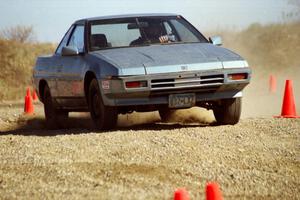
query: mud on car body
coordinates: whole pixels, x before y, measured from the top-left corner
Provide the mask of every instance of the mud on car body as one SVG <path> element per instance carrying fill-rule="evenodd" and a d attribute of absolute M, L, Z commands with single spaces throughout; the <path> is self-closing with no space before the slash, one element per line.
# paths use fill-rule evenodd
<path fill-rule="evenodd" d="M 242 91 L 246 85 L 250 82 L 251 72 L 247 62 L 239 55 L 225 48 L 220 47 L 221 43 L 221 38 L 217 36 L 212 37 L 208 40 L 182 16 L 175 14 L 141 14 L 137 15 L 120 15 L 81 19 L 72 24 L 64 36 L 53 55 L 38 57 L 34 71 L 34 82 L 40 99 L 44 104 L 44 109 L 48 128 L 55 128 L 59 126 L 60 119 L 68 116 L 69 111 L 89 111 L 96 127 L 102 130 L 112 128 L 116 125 L 118 113 L 145 112 L 158 110 L 162 120 L 166 120 L 172 111 L 176 109 L 198 106 L 213 110 L 216 120 L 220 124 L 235 124 L 240 120 Z"/>

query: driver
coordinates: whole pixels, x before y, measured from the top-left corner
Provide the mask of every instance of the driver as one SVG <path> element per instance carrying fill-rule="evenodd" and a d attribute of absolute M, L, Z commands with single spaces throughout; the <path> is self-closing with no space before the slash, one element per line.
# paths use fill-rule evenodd
<path fill-rule="evenodd" d="M 160 24 L 161 23 L 149 23 L 147 27 L 145 27 L 141 28 L 141 34 L 142 36 L 135 40 L 130 43 L 131 47 L 133 45 L 137 45 L 144 44 L 148 42 L 153 43 L 167 43 L 169 40 L 167 35 L 163 35 L 163 30 Z"/>

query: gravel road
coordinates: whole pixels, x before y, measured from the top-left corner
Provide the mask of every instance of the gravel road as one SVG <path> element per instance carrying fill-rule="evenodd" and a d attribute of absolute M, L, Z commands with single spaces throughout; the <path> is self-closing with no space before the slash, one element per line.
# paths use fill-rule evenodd
<path fill-rule="evenodd" d="M 175 189 L 185 187 L 189 192 L 192 199 L 204 199 L 204 189 L 207 181 L 218 181 L 225 199 L 300 199 L 300 119 L 246 118 L 234 126 L 214 126 L 210 120 L 202 121 L 193 120 L 180 123 L 160 123 L 157 113 L 146 115 L 136 115 L 136 119 L 140 119 L 139 124 L 132 124 L 133 116 L 120 117 L 118 129 L 108 132 L 92 132 L 89 128 L 91 122 L 85 115 L 75 115 L 66 121 L 65 129 L 49 131 L 44 129 L 42 110 L 40 103 L 35 106 L 37 115 L 31 116 L 22 116 L 22 108 L 8 103 L 0 106 L 0 199 L 153 199 L 172 199 Z"/>

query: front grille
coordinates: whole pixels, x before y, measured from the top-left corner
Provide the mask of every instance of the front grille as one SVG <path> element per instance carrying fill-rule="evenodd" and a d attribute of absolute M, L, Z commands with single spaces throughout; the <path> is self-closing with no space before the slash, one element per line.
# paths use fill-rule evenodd
<path fill-rule="evenodd" d="M 178 89 L 199 87 L 200 88 L 202 87 L 207 88 L 219 86 L 223 84 L 224 82 L 224 75 L 222 74 L 218 74 L 216 75 L 202 75 L 198 76 L 188 77 L 180 78 L 182 77 L 177 78 L 159 79 L 155 79 L 151 80 L 151 89 L 154 90 Z"/>

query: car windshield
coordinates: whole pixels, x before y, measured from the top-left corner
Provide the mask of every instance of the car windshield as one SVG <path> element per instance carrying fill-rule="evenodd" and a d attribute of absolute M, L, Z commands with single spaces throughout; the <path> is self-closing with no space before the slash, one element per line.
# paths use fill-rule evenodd
<path fill-rule="evenodd" d="M 185 20 L 179 16 L 173 16 L 171 17 L 146 17 L 130 18 L 116 19 L 93 21 L 91 24 L 89 38 L 89 47 L 90 51 L 108 48 L 135 47 L 138 46 L 161 44 L 188 43 L 205 43 L 207 42 L 206 38 Z"/>

